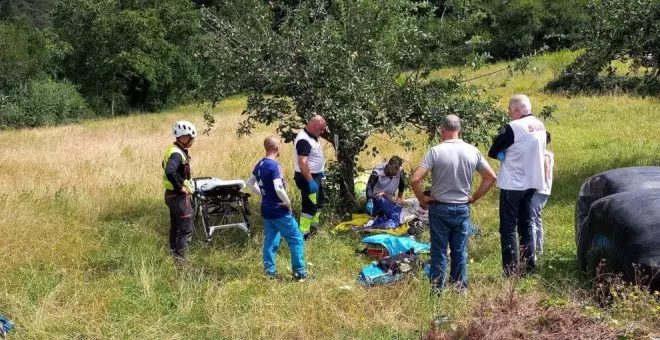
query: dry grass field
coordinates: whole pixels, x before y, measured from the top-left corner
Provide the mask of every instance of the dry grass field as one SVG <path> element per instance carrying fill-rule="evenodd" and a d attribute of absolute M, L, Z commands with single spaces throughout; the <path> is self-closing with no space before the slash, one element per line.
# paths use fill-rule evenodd
<path fill-rule="evenodd" d="M 170 126 L 177 119 L 187 119 L 202 127 L 203 106 L 194 105 L 159 114 L 144 114 L 84 122 L 73 125 L 0 132 L 0 232 L 0 313 L 16 323 L 12 338 L 33 339 L 75 338 L 80 339 L 115 338 L 157 339 L 240 338 L 310 339 L 331 338 L 417 339 L 425 335 L 438 316 L 444 320 L 437 327 L 438 332 L 461 328 L 477 320 L 474 312 L 515 292 L 522 303 L 549 305 L 553 308 L 573 308 L 611 329 L 652 333 L 660 328 L 660 308 L 657 303 L 640 309 L 632 303 L 619 308 L 599 309 L 590 296 L 590 283 L 576 269 L 573 217 L 575 199 L 582 180 L 598 172 L 619 166 L 660 164 L 660 101 L 616 95 L 566 97 L 542 92 L 543 85 L 575 55 L 564 53 L 534 58 L 532 69 L 493 89 L 504 107 L 507 97 L 515 93 L 529 93 L 536 108 L 556 103 L 556 121 L 546 122 L 554 137 L 551 146 L 556 155 L 555 185 L 544 215 L 547 241 L 538 274 L 513 283 L 501 278 L 496 189 L 473 207 L 472 217 L 483 233 L 470 241 L 469 264 L 471 288 L 467 298 L 450 292 L 439 298 L 430 296 L 428 283 L 421 273 L 393 285 L 366 289 L 354 283 L 357 273 L 369 260 L 354 254 L 360 243 L 356 235 L 332 235 L 327 231 L 340 220 L 325 218 L 321 234 L 305 245 L 306 256 L 313 279 L 305 284 L 267 280 L 261 270 L 261 224 L 256 213 L 252 217 L 254 232 L 252 241 L 235 232 L 221 233 L 207 250 L 198 229 L 189 252 L 189 264 L 178 270 L 167 253 L 168 214 L 162 196 L 160 164 L 164 150 L 171 141 Z M 191 150 L 194 175 L 246 179 L 257 160 L 262 156 L 261 141 L 275 129 L 263 126 L 250 138 L 237 138 L 235 132 L 245 103 L 241 98 L 224 101 L 216 111 L 216 127 L 209 136 L 201 135 Z M 397 152 L 405 158 L 408 173 L 416 166 L 426 149 L 424 136 L 413 136 L 421 143 L 412 152 L 380 139 L 373 139 L 384 157 Z M 289 178 L 293 177 L 291 144 L 286 144 L 281 159 Z M 285 247 L 277 257 L 281 273 L 290 274 L 288 252 Z M 506 77 L 502 72 L 477 81 L 500 84 Z M 382 159 L 364 155 L 359 162 L 367 168 Z M 503 67 L 495 64 L 474 74 L 482 74 Z M 289 180 L 296 207 L 300 198 Z M 454 69 L 437 71 L 438 76 L 460 71 Z M 252 199 L 252 210 L 258 212 L 258 199 Z M 332 149 L 327 145 L 326 154 L 334 158 Z"/>

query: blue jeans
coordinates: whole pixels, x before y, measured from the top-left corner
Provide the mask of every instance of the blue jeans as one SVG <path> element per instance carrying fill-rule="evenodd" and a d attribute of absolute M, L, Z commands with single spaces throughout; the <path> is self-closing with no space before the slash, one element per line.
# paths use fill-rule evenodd
<path fill-rule="evenodd" d="M 467 244 L 470 227 L 470 210 L 468 204 L 433 203 L 429 209 L 429 218 L 431 242 L 430 279 L 435 288 L 443 288 L 446 282 L 447 246 L 449 245 L 451 256 L 450 274 L 451 282 L 458 282 L 463 288 L 467 288 L 468 284 L 467 261 Z"/>
<path fill-rule="evenodd" d="M 277 272 L 275 261 L 276 251 L 278 250 L 280 242 L 280 235 L 286 240 L 291 254 L 292 267 L 294 274 L 306 274 L 305 266 L 305 262 L 303 258 L 304 250 L 304 243 L 303 236 L 293 215 L 290 213 L 281 218 L 272 220 L 268 219 L 264 219 L 264 238 L 263 257 L 264 267 L 266 274 L 271 275 Z"/>
<path fill-rule="evenodd" d="M 373 215 L 374 216 L 382 215 L 388 218 L 390 218 L 398 222 L 400 221 L 400 215 L 402 211 L 402 207 L 391 201 L 389 199 L 382 196 L 374 197 L 373 200 L 374 204 Z"/>
<path fill-rule="evenodd" d="M 531 214 L 531 199 L 536 190 L 535 189 L 521 190 L 507 190 L 501 189 L 500 194 L 499 210 L 500 216 L 500 225 L 499 230 L 501 239 L 502 262 L 504 273 L 508 276 L 517 273 L 519 257 L 524 261 L 524 268 L 525 272 L 532 272 L 536 269 L 535 258 L 535 252 Z M 519 256 L 518 247 L 518 243 L 516 237 L 516 230 L 519 236 L 521 252 Z"/>
<path fill-rule="evenodd" d="M 535 252 L 539 254 L 543 253 L 544 234 L 542 220 L 542 210 L 547 203 L 549 195 L 543 194 L 536 192 L 533 196 L 531 202 L 531 216 L 533 228 L 533 236 L 535 248 Z"/>

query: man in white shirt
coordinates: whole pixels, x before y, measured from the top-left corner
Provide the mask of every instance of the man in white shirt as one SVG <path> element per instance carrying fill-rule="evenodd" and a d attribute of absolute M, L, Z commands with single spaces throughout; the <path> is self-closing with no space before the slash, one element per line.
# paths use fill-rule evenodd
<path fill-rule="evenodd" d="M 519 258 L 524 261 L 524 273 L 534 272 L 536 267 L 533 231 L 533 225 L 531 219 L 531 200 L 534 193 L 538 190 L 543 190 L 545 184 L 544 173 L 544 155 L 546 147 L 546 131 L 543 123 L 532 115 L 530 99 L 525 95 L 515 95 L 509 100 L 508 111 L 512 119 L 495 139 L 488 153 L 489 157 L 502 160 L 498 177 L 498 185 L 500 189 L 500 202 L 499 206 L 502 259 L 504 273 L 508 276 L 518 273 L 518 264 Z M 518 243 L 516 239 L 516 230 L 520 239 L 520 255 L 518 249 Z"/>
<path fill-rule="evenodd" d="M 460 120 L 457 115 L 449 115 L 444 118 L 441 128 L 442 143 L 435 146 L 427 152 L 420 166 L 416 169 L 411 178 L 411 186 L 422 208 L 429 209 L 431 244 L 430 279 L 435 291 L 439 291 L 444 287 L 448 244 L 451 251 L 451 263 L 450 280 L 466 290 L 468 284 L 467 269 L 467 243 L 470 227 L 470 209 L 468 204 L 475 202 L 490 190 L 497 178 L 494 172 L 476 147 L 466 143 L 459 138 Z M 430 196 L 424 195 L 421 182 L 429 169 L 432 173 L 432 184 Z M 478 189 L 471 196 L 472 178 L 475 171 L 483 178 Z"/>
<path fill-rule="evenodd" d="M 324 202 L 323 181 L 325 174 L 325 159 L 319 137 L 325 130 L 327 125 L 325 119 L 319 115 L 314 115 L 308 122 L 305 128 L 299 132 L 294 141 L 294 181 L 301 192 L 302 208 L 300 220 L 300 229 L 303 235 L 306 241 L 316 229 L 319 222 L 319 211 Z"/>

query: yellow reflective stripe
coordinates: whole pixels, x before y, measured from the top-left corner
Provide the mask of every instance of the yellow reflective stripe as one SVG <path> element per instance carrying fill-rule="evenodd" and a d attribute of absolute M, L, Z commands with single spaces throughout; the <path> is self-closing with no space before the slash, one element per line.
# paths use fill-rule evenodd
<path fill-rule="evenodd" d="M 194 187 L 191 180 L 186 180 L 183 182 L 183 186 L 187 188 L 189 193 L 191 194 L 195 192 Z"/>
<path fill-rule="evenodd" d="M 299 227 L 300 231 L 304 234 L 309 232 L 313 221 L 313 216 L 304 213 L 302 214 L 301 214 Z"/>

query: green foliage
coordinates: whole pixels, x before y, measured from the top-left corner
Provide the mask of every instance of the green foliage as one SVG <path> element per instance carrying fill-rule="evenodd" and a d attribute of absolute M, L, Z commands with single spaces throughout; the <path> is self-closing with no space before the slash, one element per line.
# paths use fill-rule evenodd
<path fill-rule="evenodd" d="M 542 36 L 537 36 L 548 49 L 553 51 L 564 48 L 571 48 L 582 38 L 582 34 L 587 25 L 590 23 L 592 18 L 588 6 L 591 2 L 590 0 L 543 0 L 542 2 L 545 9 L 545 15 L 541 18 L 542 26 L 541 32 Z"/>
<path fill-rule="evenodd" d="M 495 1 L 490 9 L 491 11 L 488 26 L 488 32 L 491 38 L 488 48 L 492 55 L 498 58 L 513 58 L 533 52 L 536 38 L 541 32 L 542 24 L 542 17 L 545 15 L 544 8 L 540 2 L 527 0 L 515 0 L 505 2 Z"/>
<path fill-rule="evenodd" d="M 45 72 L 56 58 L 56 54 L 50 54 L 57 49 L 40 31 L 33 27 L 25 20 L 15 20 L 10 22 L 0 22 L 0 129 L 20 127 L 31 127 L 69 122 L 76 119 L 90 116 L 90 111 L 85 101 L 71 83 L 59 83 L 49 78 Z"/>
<path fill-rule="evenodd" d="M 0 0 L 0 20 L 7 20 L 15 18 L 25 19 L 31 26 L 39 28 L 44 28 L 49 26 L 51 22 L 51 13 L 59 0 Z"/>
<path fill-rule="evenodd" d="M 503 113 L 493 108 L 494 98 L 489 98 L 481 87 L 462 85 L 458 79 L 428 81 L 427 77 L 431 68 L 460 48 L 447 43 L 429 48 L 437 39 L 430 31 L 428 22 L 435 19 L 420 13 L 428 3 L 414 4 L 407 0 L 369 1 L 300 1 L 297 6 L 282 6 L 283 15 L 276 31 L 270 29 L 275 14 L 259 0 L 238 4 L 227 2 L 216 15 L 210 11 L 205 12 L 204 20 L 214 39 L 205 54 L 213 61 L 214 77 L 208 87 L 211 98 L 224 97 L 239 92 L 248 93 L 248 104 L 244 114 L 246 118 L 239 130 L 239 134 L 249 134 L 257 124 L 278 124 L 278 130 L 287 141 L 293 138 L 294 130 L 302 127 L 306 119 L 315 113 L 323 114 L 328 123 L 328 133 L 321 136 L 335 146 L 341 176 L 339 185 L 345 205 L 353 201 L 353 181 L 357 155 L 367 147 L 366 140 L 371 134 L 382 133 L 404 140 L 406 131 L 412 128 L 434 135 L 441 119 L 447 114 L 456 113 L 464 119 L 463 137 L 472 142 L 485 143 L 495 127 L 499 127 Z"/>
<path fill-rule="evenodd" d="M 589 0 L 511 0 L 505 1 L 474 0 L 470 1 L 440 1 L 440 19 L 459 25 L 466 37 L 473 37 L 464 40 L 470 42 L 469 46 L 478 54 L 486 53 L 496 59 L 511 59 L 543 50 L 554 50 L 570 47 L 574 44 L 584 26 L 589 22 L 590 18 L 587 6 Z"/>
<path fill-rule="evenodd" d="M 130 109 L 147 110 L 158 110 L 189 98 L 190 91 L 196 88 L 199 75 L 199 57 L 196 51 L 200 29 L 198 12 L 189 0 L 142 1 L 136 2 L 114 0 L 101 2 L 89 0 L 71 0 L 60 3 L 54 14 L 54 29 L 63 44 L 70 46 L 70 53 L 63 57 L 63 76 L 80 86 L 81 91 L 90 101 L 97 112 L 104 111 L 126 112 Z"/>
<path fill-rule="evenodd" d="M 66 83 L 59 83 L 49 79 L 32 81 L 22 87 L 15 89 L 5 96 L 0 95 L 0 128 L 31 127 L 67 123 L 78 119 L 91 117 L 92 113 L 87 104 L 73 85 Z"/>
<path fill-rule="evenodd" d="M 585 34 L 585 53 L 575 61 L 564 69 L 562 73 L 547 86 L 548 90 L 577 92 L 581 92 L 621 90 L 634 92 L 644 95 L 660 95 L 660 3 L 652 0 L 631 1 L 619 0 L 599 0 L 593 7 L 594 21 Z M 630 69 L 623 77 L 612 64 L 612 60 L 619 60 Z M 605 76 L 600 75 L 605 70 Z M 645 70 L 639 75 L 641 69 Z"/>
<path fill-rule="evenodd" d="M 23 21 L 18 21 L 14 23 L 6 22 L 0 22 L 0 89 L 7 89 L 16 87 L 39 74 L 41 72 L 47 58 L 45 48 L 45 40 L 38 30 L 29 26 L 27 22 Z"/>

